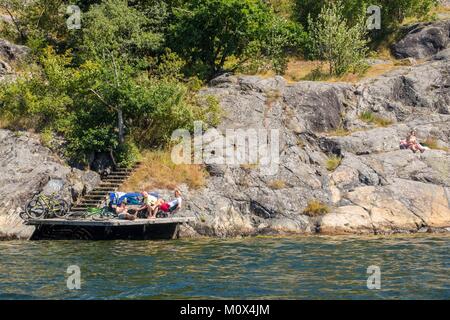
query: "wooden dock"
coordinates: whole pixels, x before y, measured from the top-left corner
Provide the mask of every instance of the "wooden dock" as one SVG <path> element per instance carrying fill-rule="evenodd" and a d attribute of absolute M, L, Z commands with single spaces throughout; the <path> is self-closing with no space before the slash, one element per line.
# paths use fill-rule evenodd
<path fill-rule="evenodd" d="M 170 218 L 142 219 L 137 219 L 133 221 L 128 220 L 112 219 L 105 220 L 88 218 L 89 219 L 31 219 L 26 222 L 27 225 L 34 225 L 36 228 L 30 240 L 134 240 L 165 239 L 173 239 L 178 237 L 178 228 L 180 224 L 187 223 L 194 221 L 195 217 L 172 217 Z"/>

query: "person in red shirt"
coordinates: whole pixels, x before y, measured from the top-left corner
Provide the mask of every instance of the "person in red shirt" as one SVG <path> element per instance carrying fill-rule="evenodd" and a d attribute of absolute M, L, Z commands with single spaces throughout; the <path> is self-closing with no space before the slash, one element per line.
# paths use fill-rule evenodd
<path fill-rule="evenodd" d="M 159 209 L 164 212 L 172 212 L 176 210 L 181 208 L 182 204 L 182 197 L 181 193 L 178 189 L 174 191 L 175 199 L 169 202 L 163 202 L 163 203 L 159 205 Z"/>

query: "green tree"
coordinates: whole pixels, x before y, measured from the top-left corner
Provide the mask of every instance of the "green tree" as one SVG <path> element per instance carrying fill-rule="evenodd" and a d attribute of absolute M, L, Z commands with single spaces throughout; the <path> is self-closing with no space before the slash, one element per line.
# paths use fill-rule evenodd
<path fill-rule="evenodd" d="M 86 79 L 90 86 L 86 95 L 91 95 L 110 112 L 116 112 L 117 134 L 119 147 L 125 143 L 125 109 L 130 106 L 130 102 L 134 96 L 140 93 L 140 88 L 135 83 L 133 79 L 145 65 L 145 57 L 161 49 L 163 41 L 163 35 L 159 30 L 158 19 L 162 19 L 161 15 L 153 18 L 147 16 L 135 8 L 129 6 L 126 0 L 108 0 L 98 4 L 93 4 L 83 18 L 83 28 L 80 45 L 82 49 L 81 54 L 84 60 L 90 61 L 95 65 L 99 67 L 92 80 Z M 92 103 L 92 99 L 88 102 Z"/>
<path fill-rule="evenodd" d="M 307 36 L 302 27 L 299 25 L 282 17 L 276 15 L 272 15 L 267 24 L 261 29 L 261 33 L 258 47 L 265 58 L 269 61 L 272 66 L 271 68 L 278 74 L 283 74 L 287 67 L 288 57 L 288 53 L 300 53 L 305 45 Z"/>
<path fill-rule="evenodd" d="M 394 27 L 403 22 L 405 18 L 410 17 L 417 17 L 419 18 L 428 14 L 432 8 L 439 4 L 439 0 L 398 0 L 394 1 L 384 0 L 375 0 L 374 3 L 369 4 L 379 5 L 382 9 L 382 16 L 384 20 L 383 27 L 390 28 Z"/>
<path fill-rule="evenodd" d="M 70 107 L 73 101 L 68 93 L 71 87 L 72 70 L 65 67 L 71 62 L 70 52 L 63 55 L 56 55 L 52 48 L 47 48 L 39 58 L 40 69 L 35 65 L 30 66 L 26 73 L 27 76 L 20 78 L 15 82 L 9 83 L 3 83 L 0 92 L 0 106 L 2 117 L 15 126 L 21 128 L 33 127 L 39 130 L 43 130 L 48 127 L 58 129 L 64 128 L 66 118 L 69 114 Z"/>
<path fill-rule="evenodd" d="M 300 25 L 283 17 L 276 15 L 271 15 L 266 24 L 259 29 L 259 33 L 255 40 L 254 40 L 247 45 L 241 58 L 234 67 L 244 72 L 255 73 L 262 71 L 274 70 L 278 74 L 282 74 L 286 71 L 289 56 L 293 54 L 302 53 L 307 41 L 307 34 Z"/>
<path fill-rule="evenodd" d="M 351 26 L 342 13 L 342 7 L 333 3 L 323 7 L 318 17 L 314 20 L 310 18 L 309 23 L 312 52 L 316 58 L 329 62 L 329 71 L 330 75 L 341 75 L 350 71 L 357 71 L 363 64 L 368 50 L 367 46 L 365 22 L 363 19 Z"/>
<path fill-rule="evenodd" d="M 249 43 L 257 39 L 259 30 L 268 22 L 270 15 L 269 7 L 261 1 L 255 0 L 194 0 L 185 2 L 181 7 L 173 8 L 174 20 L 170 28 L 168 45 L 183 58 L 193 66 L 200 64 L 206 68 L 207 76 L 211 77 L 222 70 L 227 58 L 231 56 L 241 57 Z"/>
<path fill-rule="evenodd" d="M 0 0 L 0 7 L 10 18 L 12 24 L 6 23 L 3 26 L 3 33 L 10 38 L 16 39 L 20 43 L 26 43 L 31 39 L 45 39 L 54 41 L 66 35 L 67 31 L 65 23 L 65 11 L 63 6 L 64 0 L 34 0 L 30 1 L 24 0 Z"/>
<path fill-rule="evenodd" d="M 83 15 L 83 25 L 81 38 L 77 45 L 82 48 L 82 53 L 84 60 L 91 59 L 101 59 L 114 53 L 114 55 L 119 56 L 131 63 L 135 63 L 142 62 L 145 57 L 161 50 L 164 39 L 163 33 L 159 29 L 159 25 L 158 21 L 161 17 L 152 18 L 135 8 L 129 6 L 127 0 L 106 0 L 99 4 L 91 5 L 90 10 Z"/>

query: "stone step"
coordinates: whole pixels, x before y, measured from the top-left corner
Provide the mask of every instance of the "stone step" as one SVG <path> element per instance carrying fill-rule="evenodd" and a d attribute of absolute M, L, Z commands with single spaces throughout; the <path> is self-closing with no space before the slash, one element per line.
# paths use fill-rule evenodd
<path fill-rule="evenodd" d="M 112 172 L 123 171 L 121 172 L 126 171 L 132 171 L 138 168 L 143 164 L 141 162 L 140 164 L 136 164 L 128 168 L 126 167 L 119 167 L 117 168 Z"/>
<path fill-rule="evenodd" d="M 106 190 L 98 190 L 93 192 L 88 195 L 87 196 L 93 196 L 98 198 L 99 197 L 104 197 L 108 196 L 110 192 L 115 192 L 115 190 L 108 189 Z M 85 197 L 86 198 L 86 195 Z"/>
<path fill-rule="evenodd" d="M 80 205 L 87 204 L 87 205 L 94 204 L 99 204 L 104 201 L 102 200 L 104 199 L 99 199 L 97 200 L 84 200 L 80 202 Z"/>
<path fill-rule="evenodd" d="M 98 206 L 96 205 L 89 205 L 91 206 L 87 206 L 72 208 L 71 211 L 89 211 L 87 210 L 98 208 Z"/>
<path fill-rule="evenodd" d="M 108 177 L 114 175 L 125 176 L 129 176 L 133 171 L 134 170 L 130 170 L 128 171 L 116 171 L 112 172 L 108 175 L 106 176 Z"/>
<path fill-rule="evenodd" d="M 94 194 L 98 194 L 100 192 L 104 193 L 107 189 L 111 191 L 115 191 L 121 186 L 119 185 L 103 185 L 98 187 L 104 187 L 105 189 L 95 191 L 96 193 Z M 108 192 L 107 190 L 106 192 Z"/>
<path fill-rule="evenodd" d="M 129 178 L 132 175 L 110 175 L 106 177 L 101 180 L 104 181 L 110 179 L 120 179 L 124 180 Z"/>
<path fill-rule="evenodd" d="M 88 195 L 84 197 L 83 198 L 83 199 L 90 200 L 96 200 L 103 199 L 108 197 L 108 194 L 106 193 L 102 193 L 104 194 L 98 194 Z"/>
<path fill-rule="evenodd" d="M 95 208 L 104 201 L 107 200 L 109 192 L 115 192 L 131 175 L 142 163 L 138 162 L 130 168 L 118 168 L 112 172 L 105 178 L 101 181 L 99 185 L 82 198 L 80 202 L 72 208 L 72 211 L 80 212 L 81 211 L 85 211 L 90 208 Z"/>
<path fill-rule="evenodd" d="M 107 187 L 112 188 L 120 186 L 120 184 L 119 183 L 111 182 L 103 182 L 101 183 L 97 186 L 102 187 Z"/>
<path fill-rule="evenodd" d="M 99 186 L 102 185 L 109 186 L 116 185 L 120 184 L 118 185 L 122 184 L 117 181 L 116 182 L 114 181 L 103 181 L 101 182 L 100 182 Z"/>
<path fill-rule="evenodd" d="M 91 192 L 96 192 L 97 194 L 100 190 L 100 192 L 104 192 L 113 191 L 114 188 L 109 186 L 104 186 L 106 187 L 98 187 L 94 188 Z"/>
<path fill-rule="evenodd" d="M 105 199 L 107 196 L 107 194 L 100 194 L 96 195 L 87 195 L 82 199 Z"/>
<path fill-rule="evenodd" d="M 110 196 L 107 194 L 97 194 L 99 195 L 85 196 L 81 201 L 85 200 L 94 201 L 101 201 L 108 198 Z"/>
<path fill-rule="evenodd" d="M 113 179 L 120 179 L 124 180 L 128 178 L 130 176 L 118 175 L 109 175 L 103 180 L 102 181 Z"/>
<path fill-rule="evenodd" d="M 121 174 L 128 175 L 132 173 L 135 169 L 136 168 L 131 168 L 133 169 L 119 169 L 114 171 L 110 173 L 110 175 L 113 174 Z"/>

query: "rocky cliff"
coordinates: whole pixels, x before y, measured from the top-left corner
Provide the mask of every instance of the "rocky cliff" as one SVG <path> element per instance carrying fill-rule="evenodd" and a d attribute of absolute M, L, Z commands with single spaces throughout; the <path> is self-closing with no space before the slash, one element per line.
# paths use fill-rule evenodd
<path fill-rule="evenodd" d="M 47 148 L 41 145 L 38 137 L 29 133 L 0 130 L 0 239 L 22 238 L 26 239 L 30 237 L 33 231 L 33 227 L 24 226 L 19 214 L 35 192 L 42 192 L 46 194 L 58 193 L 66 200 L 71 203 L 84 193 L 89 191 L 101 181 L 99 175 L 91 171 L 83 171 L 69 167 Z"/>
<path fill-rule="evenodd" d="M 205 189 L 187 193 L 187 209 L 184 214 L 198 217 L 195 224 L 182 230 L 182 236 L 230 236 L 275 233 L 374 234 L 404 232 L 450 231 L 450 155 L 448 151 L 450 144 L 450 58 L 448 22 L 440 22 L 433 26 L 440 32 L 430 32 L 430 24 L 412 27 L 405 38 L 393 48 L 394 52 L 402 52 L 402 58 L 424 58 L 423 63 L 399 69 L 377 78 L 365 80 L 355 85 L 339 83 L 307 82 L 288 83 L 281 77 L 265 79 L 251 76 L 224 75 L 214 80 L 204 93 L 216 96 L 220 101 L 225 113 L 225 119 L 219 129 L 258 128 L 276 129 L 280 130 L 280 158 L 278 174 L 268 175 L 254 166 L 207 165 L 211 176 Z M 399 142 L 412 129 L 417 130 L 419 141 L 433 141 L 433 148 L 422 154 L 399 149 Z M 312 201 L 323 203 L 330 208 L 329 212 L 313 215 L 304 213 L 305 209 Z M 327 160 L 333 156 L 343 158 L 341 163 L 335 170 L 327 171 Z M 374 118 L 383 120 L 379 126 L 373 121 L 364 121 L 363 114 L 369 114 Z M 412 45 L 414 50 L 401 50 Z"/>

